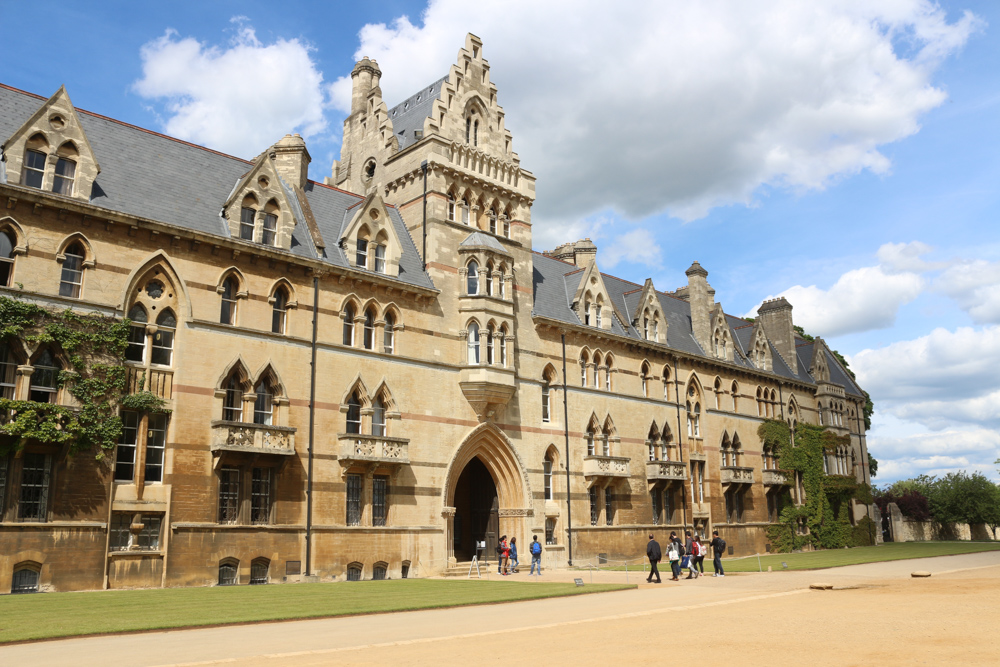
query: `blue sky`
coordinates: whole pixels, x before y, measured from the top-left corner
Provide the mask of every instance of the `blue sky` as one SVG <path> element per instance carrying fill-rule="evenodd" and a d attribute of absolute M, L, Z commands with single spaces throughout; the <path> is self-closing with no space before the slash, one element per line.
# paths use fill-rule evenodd
<path fill-rule="evenodd" d="M 480 35 L 522 164 L 538 176 L 538 197 L 533 213 L 536 250 L 588 235 L 598 243 L 601 269 L 640 283 L 649 276 L 660 290 L 683 285 L 685 268 L 698 259 L 728 313 L 749 314 L 763 298 L 785 294 L 794 305 L 796 321 L 847 355 L 878 407 L 869 449 L 883 462 L 878 481 L 971 468 L 998 477 L 993 461 L 1000 456 L 1000 381 L 992 371 L 1000 361 L 1000 44 L 1000 4 L 903 0 L 829 3 L 763 2 L 638 2 L 623 11 L 597 3 L 481 2 L 476 10 L 458 1 L 359 3 L 174 2 L 30 3 L 1 1 L 0 18 L 6 26 L 47 22 L 46 38 L 27 30 L 8 34 L 0 82 L 47 96 L 64 83 L 76 106 L 250 158 L 286 132 L 303 132 L 313 157 L 311 177 L 322 180 L 339 152 L 346 77 L 359 54 L 376 56 L 383 70 L 383 92 L 390 105 L 447 72 L 468 30 Z"/>

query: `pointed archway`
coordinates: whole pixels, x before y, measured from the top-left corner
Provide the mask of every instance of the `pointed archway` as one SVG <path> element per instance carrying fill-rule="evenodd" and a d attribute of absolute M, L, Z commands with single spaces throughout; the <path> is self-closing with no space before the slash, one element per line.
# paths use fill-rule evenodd
<path fill-rule="evenodd" d="M 504 433 L 492 423 L 484 423 L 472 431 L 458 448 L 449 466 L 443 491 L 443 515 L 447 523 L 447 549 L 450 563 L 454 563 L 459 558 L 470 558 L 475 552 L 474 540 L 487 541 L 487 558 L 493 559 L 492 547 L 497 537 L 504 534 L 517 538 L 522 544 L 527 533 L 527 518 L 532 516 L 530 487 L 524 467 L 516 451 Z"/>

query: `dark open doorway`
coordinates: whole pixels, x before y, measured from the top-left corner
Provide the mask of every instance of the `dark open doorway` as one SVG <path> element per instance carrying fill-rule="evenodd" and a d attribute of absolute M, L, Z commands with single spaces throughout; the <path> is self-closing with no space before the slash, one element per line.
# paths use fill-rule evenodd
<path fill-rule="evenodd" d="M 486 559 L 495 560 L 495 547 L 497 543 L 499 522 L 498 513 L 498 497 L 495 483 L 490 473 L 478 457 L 470 460 L 460 475 L 456 486 L 454 498 L 456 511 L 454 521 L 453 545 L 455 558 L 459 561 L 469 561 L 475 554 L 476 541 L 486 541 Z"/>

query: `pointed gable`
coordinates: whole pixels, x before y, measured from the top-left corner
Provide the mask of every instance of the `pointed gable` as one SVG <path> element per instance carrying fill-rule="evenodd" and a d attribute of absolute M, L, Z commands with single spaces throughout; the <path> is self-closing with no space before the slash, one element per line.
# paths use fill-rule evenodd
<path fill-rule="evenodd" d="M 78 116 L 65 88 L 63 85 L 2 144 L 8 182 L 37 188 L 89 202 L 94 183 L 100 168 Z"/>
<path fill-rule="evenodd" d="M 617 317 L 623 324 L 628 320 L 619 312 L 609 294 L 595 259 L 584 268 L 579 285 L 573 298 L 572 307 L 577 314 L 581 323 L 611 331 L 613 318 Z"/>
<path fill-rule="evenodd" d="M 771 347 L 768 342 L 761 322 L 758 320 L 754 322 L 749 345 L 747 351 L 747 355 L 751 363 L 755 368 L 771 372 L 773 369 L 773 361 L 771 353 Z"/>
<path fill-rule="evenodd" d="M 368 270 L 392 276 L 398 276 L 400 258 L 402 254 L 402 244 L 382 197 L 374 192 L 366 197 L 354 210 L 348 212 L 350 219 L 343 229 L 339 239 L 340 244 L 347 254 L 348 262 L 357 268 Z"/>
<path fill-rule="evenodd" d="M 830 369 L 827 361 L 827 346 L 821 337 L 814 340 L 812 357 L 809 366 L 809 372 L 816 382 L 831 382 L 831 377 Z"/>
<path fill-rule="evenodd" d="M 667 334 L 668 322 L 664 311 L 651 279 L 647 278 L 644 284 L 632 318 L 632 325 L 645 340 L 665 344 L 667 340 Z"/>
<path fill-rule="evenodd" d="M 232 237 L 287 250 L 291 247 L 292 234 L 296 225 L 297 201 L 293 203 L 294 193 L 281 179 L 270 150 L 257 157 L 250 171 L 241 177 L 224 205 L 223 214 Z"/>

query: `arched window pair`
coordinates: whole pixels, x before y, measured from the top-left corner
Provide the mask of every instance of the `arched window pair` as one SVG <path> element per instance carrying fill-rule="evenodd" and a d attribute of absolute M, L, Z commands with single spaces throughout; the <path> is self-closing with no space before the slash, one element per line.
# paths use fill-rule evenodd
<path fill-rule="evenodd" d="M 687 418 L 687 427 L 688 437 L 701 438 L 700 425 L 701 408 L 700 399 L 700 392 L 693 381 L 688 386 L 686 406 Z"/>
<path fill-rule="evenodd" d="M 647 442 L 649 461 L 660 460 L 668 461 L 671 460 L 672 434 L 668 426 L 665 425 L 661 433 L 654 421 L 647 436 Z"/>
<path fill-rule="evenodd" d="M 586 433 L 586 439 L 587 455 L 591 456 L 595 455 L 612 456 L 611 445 L 611 441 L 614 434 L 614 428 L 609 417 L 602 429 L 594 420 L 588 427 Z"/>
<path fill-rule="evenodd" d="M 721 463 L 722 467 L 735 466 L 739 466 L 741 461 L 742 453 L 740 441 L 738 435 L 734 435 L 731 441 L 728 434 L 724 434 L 720 449 Z"/>
<path fill-rule="evenodd" d="M 479 122 L 478 118 L 474 118 L 470 114 L 466 119 L 466 143 L 474 146 L 478 146 Z"/>
<path fill-rule="evenodd" d="M 63 366 L 54 353 L 48 348 L 44 348 L 30 364 L 33 368 L 30 378 L 28 396 L 29 400 L 42 403 L 58 403 L 58 394 L 60 386 L 59 376 Z M 13 351 L 6 343 L 0 343 L 0 398 L 15 399 L 17 394 L 17 369 L 21 362 Z M 0 491 L 2 491 L 3 472 L 0 468 Z"/>
<path fill-rule="evenodd" d="M 263 215 L 259 215 L 259 204 L 255 195 L 248 193 L 244 198 L 241 205 L 240 228 L 240 239 L 250 241 L 255 241 L 257 218 L 261 221 L 260 244 L 268 246 L 276 246 L 278 214 L 280 210 L 276 203 L 273 199 L 268 201 L 263 208 Z"/>
<path fill-rule="evenodd" d="M 381 236 L 374 242 L 370 242 L 366 237 L 362 236 L 363 232 L 357 237 L 356 254 L 356 266 L 359 268 L 370 269 L 377 273 L 386 274 L 386 258 L 387 246 L 385 241 Z M 371 265 L 368 264 L 371 259 Z"/>
<path fill-rule="evenodd" d="M 150 334 L 147 326 L 149 322 L 149 317 L 145 308 L 139 304 L 135 304 L 128 313 L 128 318 L 131 322 L 126 353 L 126 360 L 144 365 L 147 361 L 147 349 L 149 354 L 148 363 L 166 366 L 171 365 L 177 324 L 176 315 L 168 308 L 157 315 L 155 322 L 155 333 Z"/>
<path fill-rule="evenodd" d="M 273 425 L 275 420 L 274 410 L 275 398 L 275 389 L 270 379 L 265 377 L 258 381 L 253 390 L 255 396 L 253 410 L 252 423 L 263 425 Z M 239 373 L 234 371 L 225 384 L 225 396 L 223 400 L 223 421 L 244 422 L 244 389 L 247 383 L 243 381 Z"/>
<path fill-rule="evenodd" d="M 21 184 L 30 187 L 41 189 L 44 183 L 49 144 L 46 138 L 41 134 L 35 134 L 27 141 L 23 166 Z M 72 142 L 66 142 L 57 149 L 51 191 L 55 193 L 67 196 L 73 196 L 74 190 L 77 162 L 80 156 L 76 147 Z"/>
<path fill-rule="evenodd" d="M 365 311 L 362 326 L 362 342 L 364 349 L 375 350 L 376 338 L 376 311 L 374 306 L 369 306 Z M 353 303 L 349 303 L 344 307 L 342 344 L 351 347 L 355 346 L 355 335 L 357 314 Z M 383 319 L 384 327 L 382 338 L 383 353 L 393 354 L 396 347 L 396 339 L 397 323 L 395 315 L 391 312 L 386 312 Z"/>
<path fill-rule="evenodd" d="M 0 231 L 0 286 L 5 287 L 9 287 L 12 283 L 13 271 L 14 273 L 16 238 L 10 229 Z"/>
<path fill-rule="evenodd" d="M 483 332 L 476 321 L 471 321 L 467 328 L 467 335 L 468 365 L 477 365 L 484 363 L 488 365 L 498 365 L 506 367 L 508 362 L 507 343 L 508 332 L 505 323 L 497 330 L 491 322 Z M 485 358 L 482 353 L 482 338 L 485 338 Z M 499 354 L 496 353 L 499 347 Z"/>
<path fill-rule="evenodd" d="M 361 413 L 362 405 L 360 393 L 356 389 L 351 395 L 347 403 L 346 424 L 346 432 L 350 434 L 362 434 L 362 417 Z M 387 437 L 386 418 L 386 401 L 380 393 L 372 402 L 371 436 Z"/>

